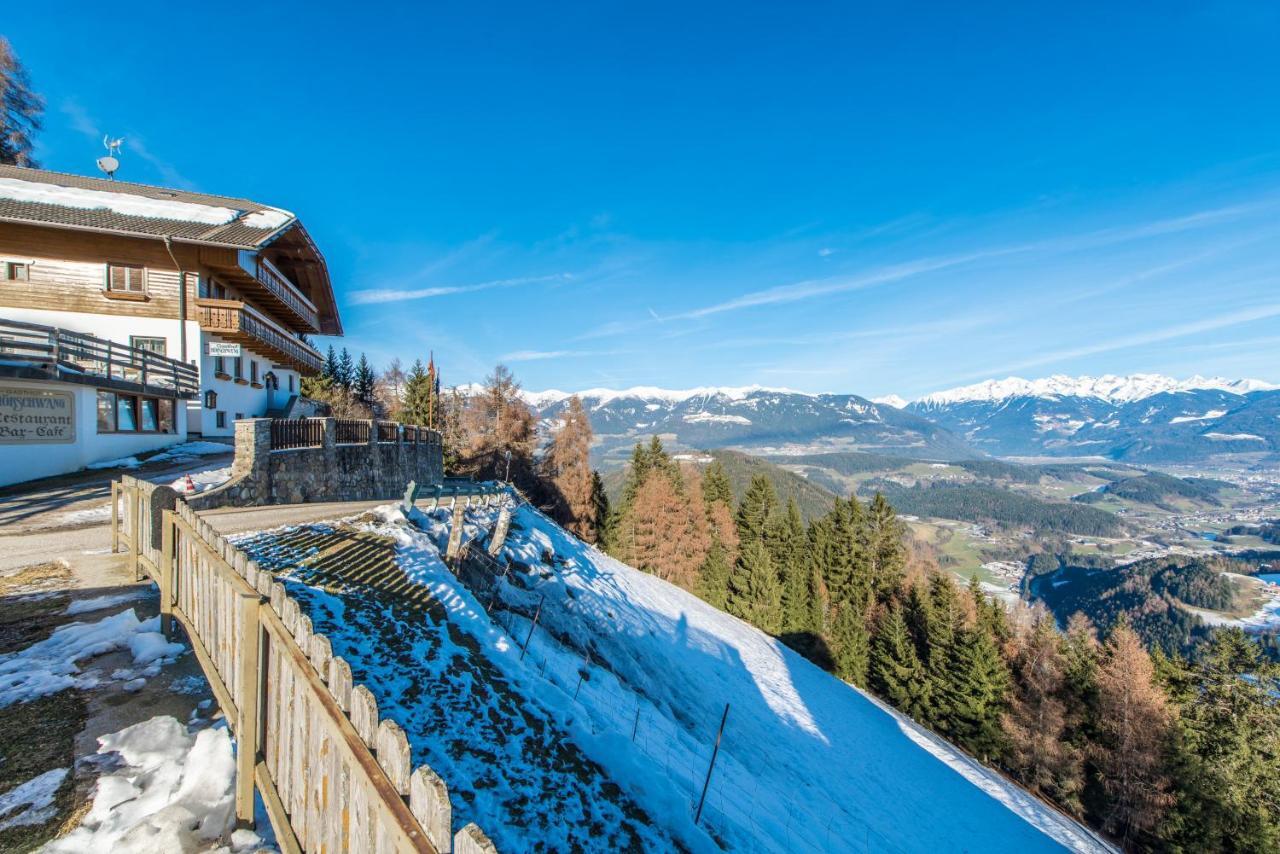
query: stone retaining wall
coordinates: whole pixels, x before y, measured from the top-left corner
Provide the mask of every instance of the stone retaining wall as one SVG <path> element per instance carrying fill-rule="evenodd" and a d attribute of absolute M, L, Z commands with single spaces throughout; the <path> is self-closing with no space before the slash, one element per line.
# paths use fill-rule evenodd
<path fill-rule="evenodd" d="M 335 418 L 323 418 L 323 444 L 318 447 L 271 450 L 271 419 L 242 419 L 235 423 L 235 454 L 230 481 L 218 488 L 185 498 L 192 507 L 201 510 L 224 506 L 254 506 L 290 503 L 392 499 L 400 497 L 411 479 L 427 490 L 443 483 L 443 457 L 440 433 L 424 431 L 423 441 L 376 442 L 377 429 L 370 431 L 373 442 L 336 445 Z"/>

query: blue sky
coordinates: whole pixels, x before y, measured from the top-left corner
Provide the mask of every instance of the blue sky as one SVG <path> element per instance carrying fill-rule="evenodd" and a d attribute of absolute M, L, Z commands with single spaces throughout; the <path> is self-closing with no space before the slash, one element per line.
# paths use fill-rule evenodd
<path fill-rule="evenodd" d="M 762 385 L 907 397 L 992 376 L 1143 371 L 1280 378 L 1280 5 L 1259 3 L 1063 4 L 577 4 L 218 4 L 217 10 L 138 2 L 7 8 L 1 25 L 49 102 L 39 154 L 46 168 L 90 173 L 103 131 L 126 137 L 121 178 L 248 197 L 297 211 L 328 258 L 347 332 L 344 343 L 379 363 L 435 352 L 447 383 L 477 380 L 502 359 L 528 387 Z"/>

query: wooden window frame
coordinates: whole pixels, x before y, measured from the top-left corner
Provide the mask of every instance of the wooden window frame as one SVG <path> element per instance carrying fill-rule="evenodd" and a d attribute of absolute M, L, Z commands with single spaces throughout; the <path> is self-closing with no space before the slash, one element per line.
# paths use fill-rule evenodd
<path fill-rule="evenodd" d="M 96 412 L 95 422 L 98 434 L 153 435 L 176 435 L 178 430 L 177 417 L 177 403 L 173 399 L 149 395 L 137 394 L 106 389 L 98 389 L 95 400 Z M 119 401 L 121 397 L 132 399 L 135 430 L 121 430 L 119 424 Z M 148 401 L 154 402 L 156 415 L 156 430 L 140 430 L 143 408 Z M 104 395 L 110 398 L 110 427 L 104 430 L 97 416 L 101 415 L 101 405 Z M 165 421 L 163 413 L 166 402 L 170 408 L 172 430 L 161 429 Z"/>
<path fill-rule="evenodd" d="M 104 295 L 112 299 L 143 301 L 149 300 L 148 273 L 146 266 L 121 262 L 107 262 L 105 272 Z M 141 287 L 137 290 L 126 288 L 114 288 L 112 283 L 113 277 L 112 273 L 115 268 L 141 271 Z"/>
<path fill-rule="evenodd" d="M 162 356 L 167 356 L 167 339 L 160 336 L 147 336 L 129 335 L 130 346 L 136 349 L 140 349 Z M 162 349 L 158 350 L 143 346 L 137 343 L 141 341 L 160 342 Z"/>
<path fill-rule="evenodd" d="M 5 278 L 8 281 L 30 283 L 30 262 L 9 261 L 4 264 Z M 22 276 L 14 275 L 18 270 L 22 271 Z"/>

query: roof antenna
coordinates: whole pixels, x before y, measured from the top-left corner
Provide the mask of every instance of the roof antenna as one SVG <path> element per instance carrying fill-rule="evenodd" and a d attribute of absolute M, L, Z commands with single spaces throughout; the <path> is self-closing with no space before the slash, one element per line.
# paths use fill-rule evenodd
<path fill-rule="evenodd" d="M 109 135 L 104 135 L 103 144 L 109 154 L 97 159 L 96 163 L 99 169 L 106 174 L 109 180 L 114 180 L 114 174 L 118 169 L 120 164 L 117 156 L 123 143 L 123 138 L 111 139 Z"/>

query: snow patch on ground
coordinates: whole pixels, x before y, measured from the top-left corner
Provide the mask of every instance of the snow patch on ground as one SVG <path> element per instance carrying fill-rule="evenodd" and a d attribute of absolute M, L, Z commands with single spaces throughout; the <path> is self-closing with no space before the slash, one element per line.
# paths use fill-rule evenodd
<path fill-rule="evenodd" d="M 89 508 L 59 514 L 56 519 L 57 525 L 70 525 L 101 522 L 109 519 L 111 515 L 111 508 L 110 503 Z"/>
<path fill-rule="evenodd" d="M 144 586 L 139 586 L 118 594 L 109 594 L 88 599 L 77 600 L 70 603 L 64 613 L 69 616 L 101 610 L 138 599 L 151 592 L 151 588 Z"/>
<path fill-rule="evenodd" d="M 1265 438 L 1254 434 L 1244 433 L 1231 433 L 1209 432 L 1203 434 L 1204 437 L 1216 441 L 1255 441 L 1266 442 Z"/>
<path fill-rule="evenodd" d="M 162 664 L 186 651 L 183 645 L 167 641 L 159 631 L 159 616 L 141 622 L 132 609 L 89 623 L 76 622 L 59 627 L 46 639 L 17 652 L 0 655 L 0 708 L 19 702 L 24 702 L 71 687 L 93 688 L 102 682 L 101 674 L 94 672 L 81 673 L 79 665 L 83 661 L 127 647 L 134 656 L 134 663 L 145 668 L 141 676 L 154 676 Z M 131 681 L 139 677 L 138 673 L 128 669 L 114 671 L 110 678 L 121 681 Z"/>
<path fill-rule="evenodd" d="M 701 412 L 683 416 L 683 421 L 687 423 L 722 423 L 744 425 L 750 425 L 752 422 L 748 418 L 738 415 L 714 413 Z"/>
<path fill-rule="evenodd" d="M 230 479 L 232 471 L 231 465 L 218 468 L 190 473 L 191 480 L 195 490 L 191 494 L 204 492 L 221 485 Z M 180 494 L 187 494 L 187 476 L 185 475 L 173 480 L 169 485 L 173 489 Z"/>
<path fill-rule="evenodd" d="M 191 734 L 186 726 L 169 716 L 158 716 L 99 738 L 98 755 L 117 755 L 121 767 L 99 778 L 93 803 L 77 829 L 46 846 L 46 852 L 116 852 L 120 854 L 154 854 L 209 849 L 218 841 L 230 839 L 232 852 L 257 850 L 262 842 L 256 834 L 238 831 L 233 834 L 235 819 L 234 791 L 235 761 L 232 741 L 224 724 Z"/>
<path fill-rule="evenodd" d="M 0 795 L 0 816 L 9 816 L 0 820 L 0 831 L 18 826 L 43 824 L 53 818 L 56 810 L 54 799 L 57 790 L 61 785 L 69 770 L 64 768 L 50 770 Z"/>
<path fill-rule="evenodd" d="M 1225 410 L 1210 410 L 1202 415 L 1194 416 L 1178 416 L 1171 419 L 1169 423 L 1174 424 L 1207 420 L 1212 420 L 1223 416 L 1228 412 Z"/>

